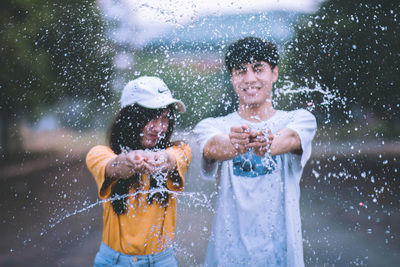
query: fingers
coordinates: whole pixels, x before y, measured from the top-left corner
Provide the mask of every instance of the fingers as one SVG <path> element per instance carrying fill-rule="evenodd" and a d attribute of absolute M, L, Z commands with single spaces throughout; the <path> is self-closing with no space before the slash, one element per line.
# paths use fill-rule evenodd
<path fill-rule="evenodd" d="M 247 152 L 247 150 L 246 146 L 249 142 L 250 132 L 250 128 L 246 125 L 242 125 L 240 126 L 235 126 L 231 127 L 230 131 L 229 136 L 230 141 L 234 149 L 240 154 Z"/>
<path fill-rule="evenodd" d="M 264 155 L 268 150 L 269 146 L 268 141 L 264 135 L 259 136 L 256 136 L 254 139 L 253 137 L 247 147 L 250 148 L 254 149 L 255 154 L 259 156 L 264 156 Z"/>
<path fill-rule="evenodd" d="M 174 167 L 175 162 L 169 159 L 169 155 L 165 150 L 157 151 L 158 152 L 143 150 L 133 150 L 135 151 L 126 152 L 119 154 L 119 160 L 113 163 L 113 167 L 118 169 L 117 177 L 126 179 L 130 177 L 134 174 L 153 174 L 162 172 L 162 173 L 166 172 Z"/>
<path fill-rule="evenodd" d="M 167 172 L 174 167 L 174 166 L 170 159 L 168 154 L 165 150 L 157 151 L 156 152 L 152 151 L 137 150 L 136 153 L 131 155 L 130 160 L 133 166 L 137 172 L 148 174 L 162 173 Z"/>
<path fill-rule="evenodd" d="M 148 173 L 151 168 L 151 164 L 149 161 L 151 155 L 147 152 L 143 150 L 134 150 L 126 154 L 126 158 L 127 164 L 132 170 L 133 173 Z"/>
<path fill-rule="evenodd" d="M 160 151 L 152 153 L 152 156 L 149 161 L 152 167 L 150 171 L 153 173 L 158 172 L 163 172 L 168 171 L 171 167 L 170 168 L 170 163 L 168 160 L 168 155 L 165 153 L 168 153 L 164 150 L 162 151 Z"/>
<path fill-rule="evenodd" d="M 249 128 L 245 130 L 248 132 L 248 142 L 243 142 L 241 143 L 245 145 L 246 150 L 253 149 L 255 153 L 259 156 L 264 156 L 269 150 L 274 139 L 274 135 L 273 135 L 271 130 L 263 131 L 256 131 Z"/>
<path fill-rule="evenodd" d="M 251 128 L 246 124 L 239 126 L 232 126 L 230 130 L 232 131 L 230 132 L 244 132 L 249 131 L 247 130 Z"/>
<path fill-rule="evenodd" d="M 135 164 L 140 162 L 145 161 L 149 158 L 148 157 L 145 152 L 146 151 L 140 150 L 133 150 L 135 151 L 131 151 L 126 154 L 127 159 L 131 164 Z"/>
<path fill-rule="evenodd" d="M 274 135 L 273 135 L 271 130 L 268 130 L 267 132 L 267 136 L 270 142 L 272 142 L 274 138 Z"/>
<path fill-rule="evenodd" d="M 250 148 L 255 148 L 263 146 L 268 146 L 269 143 L 267 139 L 263 136 L 258 136 L 258 137 L 250 139 L 249 143 L 246 146 Z"/>
<path fill-rule="evenodd" d="M 152 166 L 147 160 L 144 160 L 136 162 L 135 163 L 133 166 L 133 170 L 134 168 L 135 173 L 145 174 L 149 174 L 152 168 Z"/>
<path fill-rule="evenodd" d="M 249 136 L 249 128 L 247 125 L 243 125 L 241 126 L 235 126 L 231 127 L 230 132 L 229 134 L 230 138 L 243 139 L 247 139 Z"/>
<path fill-rule="evenodd" d="M 272 142 L 273 136 L 271 130 L 267 130 L 267 135 L 266 137 L 262 131 L 256 131 L 252 129 L 247 125 L 244 125 L 231 127 L 229 135 L 230 140 L 232 145 L 239 154 L 246 153 L 250 149 L 254 149 L 257 154 L 264 155 L 268 149 Z"/>

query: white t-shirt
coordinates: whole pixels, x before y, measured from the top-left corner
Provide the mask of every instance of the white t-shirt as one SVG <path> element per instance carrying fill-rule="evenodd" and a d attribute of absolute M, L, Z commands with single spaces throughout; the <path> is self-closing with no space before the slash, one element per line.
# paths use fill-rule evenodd
<path fill-rule="evenodd" d="M 203 119 L 195 128 L 194 132 L 201 152 L 209 139 L 218 134 L 229 134 L 231 127 L 246 124 L 255 130 L 263 130 L 270 129 L 273 134 L 284 128 L 293 129 L 299 136 L 303 152 L 301 156 L 291 153 L 274 156 L 259 157 L 251 151 L 227 161 L 219 162 L 210 162 L 202 159 L 202 176 L 206 179 L 214 179 L 219 176 L 219 188 L 216 211 L 204 266 L 304 266 L 299 205 L 300 190 L 299 184 L 303 169 L 311 153 L 311 143 L 316 130 L 316 121 L 314 116 L 308 111 L 302 109 L 294 111 L 277 111 L 269 120 L 256 123 L 241 118 L 237 112 L 232 113 L 223 117 Z"/>

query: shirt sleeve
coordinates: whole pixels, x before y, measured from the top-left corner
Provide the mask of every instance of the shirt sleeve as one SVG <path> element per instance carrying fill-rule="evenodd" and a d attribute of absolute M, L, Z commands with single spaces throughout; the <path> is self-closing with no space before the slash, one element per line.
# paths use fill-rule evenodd
<path fill-rule="evenodd" d="M 203 155 L 203 151 L 206 144 L 213 136 L 223 133 L 217 126 L 218 122 L 216 118 L 208 118 L 199 122 L 195 127 L 193 131 L 196 143 L 197 149 L 199 149 L 200 158 L 200 173 L 203 179 L 212 180 L 216 179 L 217 175 L 218 166 L 219 162 L 217 161 L 213 161 L 205 159 Z"/>
<path fill-rule="evenodd" d="M 86 164 L 89 170 L 93 176 L 97 184 L 98 188 L 98 195 L 101 199 L 105 199 L 111 197 L 111 188 L 113 184 L 118 180 L 116 179 L 111 180 L 106 178 L 105 171 L 107 163 L 117 157 L 109 147 L 105 146 L 100 146 L 100 145 L 92 148 L 88 153 L 86 157 Z"/>
<path fill-rule="evenodd" d="M 166 149 L 169 152 L 173 154 L 176 162 L 177 171 L 179 175 L 180 178 L 178 183 L 174 182 L 170 179 L 167 180 L 167 187 L 169 190 L 178 191 L 182 191 L 184 188 L 184 176 L 187 171 L 188 168 L 191 161 L 192 155 L 189 145 L 182 143 L 183 144 L 175 145 Z"/>
<path fill-rule="evenodd" d="M 302 151 L 301 160 L 300 158 L 301 167 L 304 167 L 311 155 L 312 145 L 312 141 L 316 131 L 317 127 L 316 119 L 314 115 L 308 111 L 303 109 L 293 112 L 293 116 L 290 123 L 286 127 L 291 129 L 295 131 L 298 135 L 300 139 Z"/>

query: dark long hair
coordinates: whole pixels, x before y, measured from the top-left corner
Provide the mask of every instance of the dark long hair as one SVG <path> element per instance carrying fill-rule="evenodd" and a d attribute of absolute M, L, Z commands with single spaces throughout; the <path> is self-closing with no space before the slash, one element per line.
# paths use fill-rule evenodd
<path fill-rule="evenodd" d="M 144 149 L 141 145 L 141 134 L 146 124 L 159 116 L 166 109 L 148 109 L 135 104 L 126 107 L 121 110 L 116 117 L 109 130 L 109 145 L 115 154 L 119 154 L 125 151 Z M 116 214 L 125 214 L 127 207 L 126 205 L 127 197 L 121 197 L 128 194 L 129 190 L 132 185 L 138 185 L 140 182 L 140 174 L 134 174 L 133 176 L 127 179 L 119 179 L 112 189 L 112 198 L 116 198 L 112 202 L 113 209 Z M 171 105 L 167 107 L 169 110 L 168 116 L 169 122 L 168 128 L 165 135 L 160 139 L 153 149 L 164 149 L 170 146 L 170 139 L 173 131 L 175 120 L 173 107 Z M 154 198 L 155 199 L 165 205 L 167 204 L 169 195 L 168 192 L 158 192 L 156 193 L 149 193 L 148 198 L 148 204 L 152 204 Z M 158 180 L 154 177 L 150 177 L 150 189 L 159 188 L 166 188 L 165 182 L 161 184 L 157 182 Z"/>

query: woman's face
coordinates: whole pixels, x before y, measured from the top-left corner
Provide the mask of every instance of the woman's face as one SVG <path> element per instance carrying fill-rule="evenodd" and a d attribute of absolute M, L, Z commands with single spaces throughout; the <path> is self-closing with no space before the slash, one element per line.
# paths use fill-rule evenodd
<path fill-rule="evenodd" d="M 168 130 L 169 124 L 169 119 L 168 117 L 169 109 L 165 109 L 159 116 L 153 119 L 147 123 L 143 129 L 141 136 L 140 142 L 142 147 L 145 148 L 153 148 L 158 143 L 160 139 L 164 137 L 167 130 Z"/>

